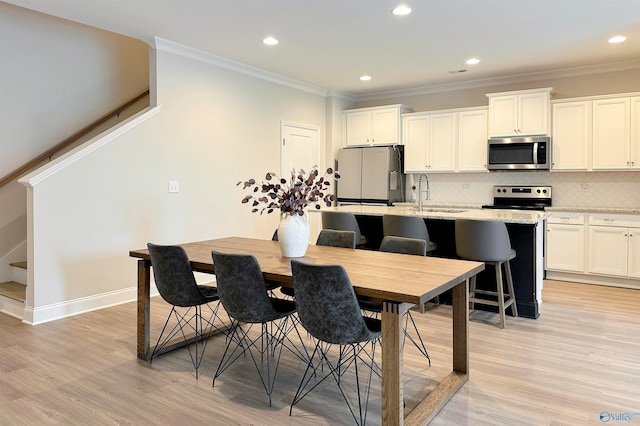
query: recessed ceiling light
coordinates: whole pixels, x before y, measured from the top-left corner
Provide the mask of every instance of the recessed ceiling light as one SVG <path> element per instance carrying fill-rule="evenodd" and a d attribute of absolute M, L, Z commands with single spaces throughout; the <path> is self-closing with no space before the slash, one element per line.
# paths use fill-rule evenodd
<path fill-rule="evenodd" d="M 369 81 L 373 78 L 372 77 L 368 75 L 364 75 L 360 77 L 360 80 L 363 81 Z"/>
<path fill-rule="evenodd" d="M 280 42 L 275 38 L 270 36 L 263 39 L 263 43 L 267 45 L 276 45 Z"/>
<path fill-rule="evenodd" d="M 393 14 L 398 16 L 402 16 L 410 14 L 413 10 L 411 8 L 405 5 L 400 5 L 395 8 L 392 11 Z"/>
<path fill-rule="evenodd" d="M 479 59 L 475 58 L 471 58 L 466 61 L 466 64 L 470 65 L 474 65 L 479 63 L 480 61 Z"/>
<path fill-rule="evenodd" d="M 614 36 L 607 41 L 612 44 L 624 42 L 626 39 L 626 37 L 624 36 Z"/>

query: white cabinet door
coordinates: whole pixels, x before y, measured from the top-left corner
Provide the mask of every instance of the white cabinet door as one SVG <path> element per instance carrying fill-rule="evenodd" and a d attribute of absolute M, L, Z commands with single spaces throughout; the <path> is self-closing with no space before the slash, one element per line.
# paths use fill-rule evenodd
<path fill-rule="evenodd" d="M 436 171 L 440 172 L 445 171 L 453 172 L 455 168 L 457 133 L 457 113 L 453 112 L 449 113 L 439 113 L 430 115 L 427 161 L 428 171 Z"/>
<path fill-rule="evenodd" d="M 403 117 L 403 121 L 402 128 L 403 132 L 404 154 L 404 164 L 405 172 L 422 172 L 427 171 L 427 142 L 429 131 L 429 117 L 426 115 L 408 116 Z"/>
<path fill-rule="evenodd" d="M 400 143 L 399 138 L 399 126 L 400 116 L 398 108 L 389 108 L 387 109 L 373 110 L 371 119 L 371 143 L 375 145 L 381 145 L 396 144 Z"/>
<path fill-rule="evenodd" d="M 631 167 L 635 169 L 640 169 L 640 97 L 632 97 L 631 102 Z"/>
<path fill-rule="evenodd" d="M 629 228 L 629 246 L 628 252 L 629 256 L 628 273 L 629 277 L 640 278 L 640 228 Z"/>
<path fill-rule="evenodd" d="M 589 226 L 589 237 L 588 244 L 589 248 L 588 265 L 588 272 L 592 273 L 619 276 L 627 276 L 628 244 L 628 228 L 600 226 Z"/>
<path fill-rule="evenodd" d="M 630 98 L 613 98 L 613 99 L 593 100 L 593 170 L 604 169 L 610 170 L 619 169 L 628 169 L 630 166 Z"/>
<path fill-rule="evenodd" d="M 352 112 L 345 113 L 345 118 L 344 122 L 346 135 L 345 142 L 346 146 L 351 146 L 366 145 L 370 143 L 371 119 L 372 116 L 370 111 L 354 111 Z"/>
<path fill-rule="evenodd" d="M 550 103 L 551 89 L 535 89 L 537 90 L 488 94 L 489 100 L 489 137 L 549 135 Z"/>
<path fill-rule="evenodd" d="M 465 111 L 458 112 L 458 170 L 462 172 L 467 171 L 477 172 L 482 171 L 487 171 L 487 141 L 488 137 L 487 130 L 487 109 L 484 108 L 479 110 Z"/>
<path fill-rule="evenodd" d="M 552 170 L 588 170 L 588 154 L 590 146 L 591 136 L 591 101 L 577 102 L 557 103 L 552 106 L 553 125 L 552 136 Z"/>
<path fill-rule="evenodd" d="M 518 116 L 517 112 L 518 106 L 518 97 L 515 95 L 510 95 L 506 96 L 489 97 L 489 121 L 489 135 L 492 137 L 500 137 L 517 135 L 518 131 Z"/>
<path fill-rule="evenodd" d="M 583 225 L 561 224 L 547 224 L 546 245 L 546 258 L 545 256 L 546 269 L 553 270 L 584 273 L 585 269 L 585 261 L 584 250 L 585 246 L 584 231 L 585 227 Z"/>
<path fill-rule="evenodd" d="M 530 93 L 518 95 L 518 135 L 524 136 L 529 135 L 545 135 L 549 133 L 549 112 L 550 94 L 547 92 L 541 92 L 539 93 Z"/>

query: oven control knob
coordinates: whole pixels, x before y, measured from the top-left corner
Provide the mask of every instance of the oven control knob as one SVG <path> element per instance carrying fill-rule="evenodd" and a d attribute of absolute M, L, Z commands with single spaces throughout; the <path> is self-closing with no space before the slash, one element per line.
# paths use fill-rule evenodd
<path fill-rule="evenodd" d="M 503 189 L 502 192 L 505 193 L 508 191 L 505 189 Z"/>
<path fill-rule="evenodd" d="M 543 193 L 546 194 L 547 192 L 546 188 L 545 190 L 544 188 Z"/>
<path fill-rule="evenodd" d="M 537 190 L 538 195 L 541 191 L 540 189 L 537 189 Z"/>

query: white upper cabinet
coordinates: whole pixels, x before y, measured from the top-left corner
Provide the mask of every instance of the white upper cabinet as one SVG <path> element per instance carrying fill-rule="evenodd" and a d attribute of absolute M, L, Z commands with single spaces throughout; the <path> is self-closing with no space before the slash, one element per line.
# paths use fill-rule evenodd
<path fill-rule="evenodd" d="M 447 171 L 451 172 L 455 171 L 456 146 L 457 136 L 457 113 L 438 113 L 436 114 L 430 114 L 428 149 L 428 171 L 439 171 L 443 172 Z"/>
<path fill-rule="evenodd" d="M 435 114 L 425 113 L 406 114 L 403 118 L 404 166 L 406 172 L 455 172 L 455 145 L 457 130 L 457 115 L 449 113 L 439 113 Z"/>
<path fill-rule="evenodd" d="M 629 96 L 620 98 L 600 99 L 593 101 L 593 170 L 605 170 L 628 169 L 633 167 L 631 160 L 631 104 Z"/>
<path fill-rule="evenodd" d="M 487 94 L 489 101 L 489 137 L 527 136 L 534 135 L 550 135 L 550 99 L 553 92 L 552 88 L 530 90 Z"/>
<path fill-rule="evenodd" d="M 427 170 L 428 159 L 427 154 L 427 147 L 429 131 L 429 117 L 426 115 L 415 115 L 411 114 L 410 116 L 404 116 L 402 125 L 404 150 L 404 166 L 405 172 L 422 172 Z"/>
<path fill-rule="evenodd" d="M 552 170 L 587 170 L 589 166 L 588 157 L 591 145 L 591 130 L 592 126 L 591 101 L 580 101 L 576 102 L 556 103 L 552 105 L 552 121 L 553 125 L 552 136 Z"/>
<path fill-rule="evenodd" d="M 407 106 L 398 104 L 380 107 L 376 107 L 347 110 L 343 111 L 344 123 L 344 146 L 350 146 L 383 145 L 401 144 L 401 114 L 410 110 Z"/>
<path fill-rule="evenodd" d="M 405 154 L 404 166 L 406 172 L 429 172 L 486 171 L 487 127 L 487 107 L 480 108 L 469 108 L 407 114 L 403 115 L 403 142 L 405 146 Z"/>
<path fill-rule="evenodd" d="M 612 95 L 554 101 L 552 108 L 553 125 L 552 140 L 553 151 L 552 158 L 552 171 L 575 170 L 640 170 L 640 96 Z"/>
<path fill-rule="evenodd" d="M 487 143 L 488 135 L 487 131 L 488 121 L 488 112 L 487 108 L 477 108 L 458 112 L 458 171 L 478 172 L 487 171 Z"/>

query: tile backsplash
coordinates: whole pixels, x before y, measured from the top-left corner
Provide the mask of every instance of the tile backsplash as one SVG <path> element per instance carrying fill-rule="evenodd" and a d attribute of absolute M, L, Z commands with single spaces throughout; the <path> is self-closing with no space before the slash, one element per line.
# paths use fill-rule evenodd
<path fill-rule="evenodd" d="M 494 185 L 539 185 L 552 186 L 552 201 L 554 206 L 579 207 L 640 208 L 640 172 L 623 171 L 625 172 L 507 172 L 446 174 L 438 173 L 428 174 L 431 198 L 432 202 L 483 204 L 491 204 L 493 200 L 492 189 Z M 407 200 L 411 199 L 411 187 L 414 182 L 417 188 L 419 174 L 406 174 Z"/>

